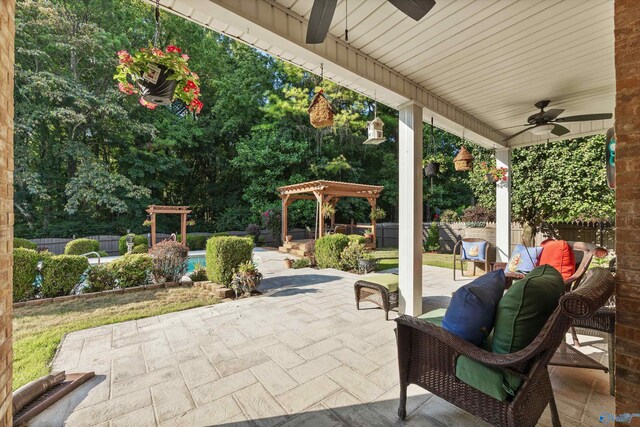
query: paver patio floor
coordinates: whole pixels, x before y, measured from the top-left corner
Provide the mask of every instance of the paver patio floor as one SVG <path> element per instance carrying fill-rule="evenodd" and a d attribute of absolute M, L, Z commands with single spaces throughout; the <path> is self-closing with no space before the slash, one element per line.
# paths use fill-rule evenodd
<path fill-rule="evenodd" d="M 75 332 L 66 336 L 54 361 L 54 369 L 70 372 L 95 371 L 96 377 L 32 421 L 32 426 L 197 426 L 201 425 L 256 426 L 478 426 L 487 425 L 478 419 L 415 386 L 410 387 L 407 420 L 401 423 L 397 417 L 398 378 L 394 330 L 395 322 L 384 320 L 384 313 L 378 309 L 355 310 L 353 283 L 360 276 L 335 270 L 283 270 L 283 255 L 276 252 L 259 250 L 256 254 L 265 277 L 262 286 L 264 295 L 166 315 Z M 564 426 L 597 425 L 600 412 L 613 412 L 613 399 L 608 393 L 608 375 L 600 371 L 554 367 L 551 376 Z M 446 306 L 452 291 L 468 281 L 452 281 L 450 269 L 424 267 L 424 304 L 426 309 Z M 598 359 L 606 357 L 601 343 L 582 348 Z M 538 423 L 542 426 L 552 425 L 547 411 Z"/>

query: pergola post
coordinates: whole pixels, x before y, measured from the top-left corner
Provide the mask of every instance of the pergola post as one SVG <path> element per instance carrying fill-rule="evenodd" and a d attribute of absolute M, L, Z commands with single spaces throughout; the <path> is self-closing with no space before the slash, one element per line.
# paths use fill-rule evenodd
<path fill-rule="evenodd" d="M 151 213 L 151 247 L 154 247 L 156 243 L 156 215 L 155 213 Z"/>
<path fill-rule="evenodd" d="M 401 313 L 416 316 L 422 313 L 422 227 L 423 195 L 422 165 L 423 147 L 423 109 L 413 101 L 402 106 L 399 110 L 399 276 L 399 308 Z"/>
<path fill-rule="evenodd" d="M 185 213 L 187 212 L 181 213 L 181 234 L 182 244 L 187 247 L 187 224 L 186 226 L 187 220 L 187 213 Z"/>
<path fill-rule="evenodd" d="M 288 230 L 288 201 L 290 196 L 289 195 L 286 195 L 282 196 L 282 214 L 281 212 L 282 220 L 281 241 L 284 243 L 286 240 L 285 236 L 286 237 Z"/>
<path fill-rule="evenodd" d="M 377 245 L 376 223 L 376 218 L 371 218 L 372 240 L 374 250 L 375 249 Z M 376 208 L 376 198 L 368 198 L 369 203 L 372 211 Z"/>
<path fill-rule="evenodd" d="M 499 168 L 506 167 L 508 170 L 508 177 L 507 181 L 502 181 L 496 184 L 496 261 L 501 262 L 508 262 L 511 251 L 511 158 L 512 150 L 508 148 L 496 150 L 496 166 Z"/>

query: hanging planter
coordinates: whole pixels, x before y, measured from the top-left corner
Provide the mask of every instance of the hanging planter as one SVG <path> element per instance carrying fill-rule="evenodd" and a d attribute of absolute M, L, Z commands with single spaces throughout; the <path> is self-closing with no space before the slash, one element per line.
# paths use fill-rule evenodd
<path fill-rule="evenodd" d="M 468 171 L 472 169 L 474 159 L 470 152 L 463 146 L 462 146 L 459 152 L 454 159 L 454 165 L 456 171 Z"/>
<path fill-rule="evenodd" d="M 322 88 L 315 93 L 308 110 L 311 125 L 317 128 L 331 127 L 334 123 L 335 110 L 334 109 L 328 100 L 324 95 Z"/>
<path fill-rule="evenodd" d="M 434 177 L 443 172 L 443 166 L 446 160 L 442 153 L 438 153 L 429 156 L 423 159 L 423 164 L 424 172 L 425 176 L 430 177 Z"/>
<path fill-rule="evenodd" d="M 188 110 L 199 114 L 203 106 L 199 98 L 200 92 L 198 75 L 189 69 L 188 64 L 189 57 L 178 47 L 171 45 L 164 50 L 154 48 L 142 48 L 132 54 L 124 50 L 118 52 L 119 64 L 114 78 L 118 83 L 120 91 L 128 95 L 140 95 L 140 103 L 150 109 L 154 109 L 159 105 L 170 105 L 177 100 L 183 101 Z"/>
<path fill-rule="evenodd" d="M 440 163 L 435 162 L 433 163 L 430 162 L 425 164 L 424 168 L 424 172 L 425 176 L 430 177 L 432 177 L 437 176 L 440 172 Z"/>
<path fill-rule="evenodd" d="M 489 166 L 488 162 L 482 162 L 480 166 L 481 170 L 485 175 L 485 180 L 490 184 L 501 182 L 506 182 L 508 178 L 508 168 L 504 167 Z"/>

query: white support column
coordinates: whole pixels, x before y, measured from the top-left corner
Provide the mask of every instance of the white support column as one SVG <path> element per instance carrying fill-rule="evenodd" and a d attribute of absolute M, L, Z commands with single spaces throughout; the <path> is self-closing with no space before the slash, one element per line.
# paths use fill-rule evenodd
<path fill-rule="evenodd" d="M 423 148 L 423 108 L 412 102 L 400 107 L 399 112 L 399 283 L 399 309 L 401 313 L 416 316 L 422 314 L 422 236 L 423 190 L 422 166 Z"/>
<path fill-rule="evenodd" d="M 505 182 L 501 182 L 496 185 L 496 261 L 501 262 L 508 262 L 511 251 L 510 247 L 511 243 L 511 152 L 510 148 L 496 150 L 496 167 L 508 167 L 508 180 Z"/>

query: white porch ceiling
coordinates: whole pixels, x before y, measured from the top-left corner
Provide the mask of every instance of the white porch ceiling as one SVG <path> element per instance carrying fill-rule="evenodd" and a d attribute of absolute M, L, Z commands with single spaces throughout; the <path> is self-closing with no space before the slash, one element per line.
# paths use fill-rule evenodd
<path fill-rule="evenodd" d="M 425 107 L 424 120 L 428 122 L 433 114 L 437 126 L 460 136 L 465 129 L 465 137 L 485 147 L 504 146 L 504 136 L 518 131 L 529 115 L 536 112 L 534 103 L 543 99 L 551 99 L 550 108 L 565 108 L 565 115 L 613 112 L 615 99 L 613 0 L 437 0 L 436 6 L 419 22 L 413 21 L 385 0 L 347 0 L 348 12 L 349 42 L 344 41 L 345 19 L 345 0 L 339 0 L 327 40 L 321 45 L 304 44 L 306 28 L 313 0 L 160 0 L 161 5 L 177 14 L 319 74 L 320 63 L 324 63 L 325 77 L 395 108 L 413 99 Z M 572 131 L 562 139 L 605 132 L 613 124 L 613 120 L 562 124 Z M 547 140 L 527 132 L 508 142 L 511 147 L 541 143 Z"/>

